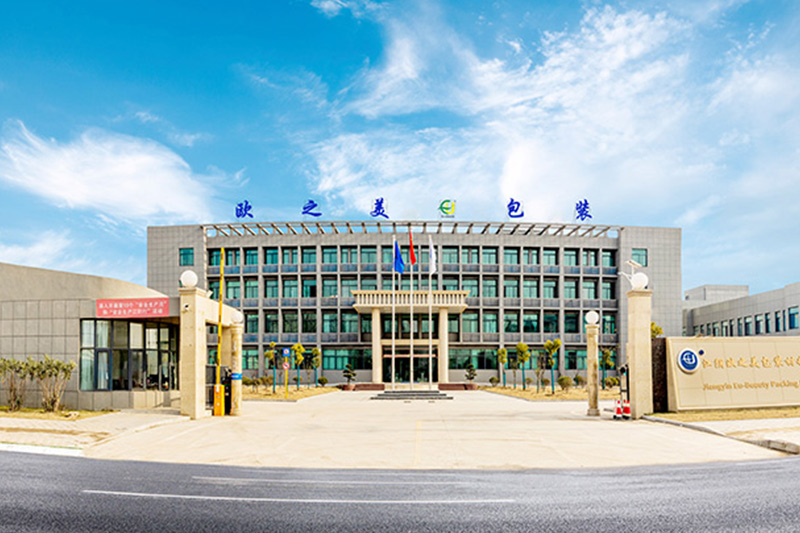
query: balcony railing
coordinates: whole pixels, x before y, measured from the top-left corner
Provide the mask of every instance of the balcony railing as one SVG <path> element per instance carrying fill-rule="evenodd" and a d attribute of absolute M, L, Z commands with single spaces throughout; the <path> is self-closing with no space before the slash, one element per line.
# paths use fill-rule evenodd
<path fill-rule="evenodd" d="M 466 300 L 469 291 L 421 291 L 417 292 L 405 291 L 351 291 L 355 298 L 354 307 L 360 312 L 369 312 L 374 308 L 379 308 L 385 310 L 391 309 L 393 304 L 396 309 L 409 309 L 412 305 L 416 308 L 426 308 L 430 306 L 436 309 L 447 308 L 452 312 L 460 312 L 467 307 Z"/>

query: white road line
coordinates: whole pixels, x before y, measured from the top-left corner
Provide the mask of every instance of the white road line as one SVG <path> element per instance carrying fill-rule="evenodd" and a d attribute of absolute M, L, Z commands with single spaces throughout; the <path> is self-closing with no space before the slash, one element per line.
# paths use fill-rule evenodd
<path fill-rule="evenodd" d="M 224 484 L 257 484 L 261 483 L 304 484 L 324 484 L 347 485 L 461 485 L 468 484 L 468 482 L 454 481 L 365 481 L 355 480 L 351 481 L 345 480 L 319 480 L 297 479 L 274 479 L 252 478 L 234 478 L 218 477 L 192 476 L 196 480 Z"/>
<path fill-rule="evenodd" d="M 462 504 L 503 504 L 516 503 L 513 499 L 458 500 L 356 500 L 334 499 L 299 499 L 240 497 L 168 494 L 159 494 L 113 491 L 91 490 L 83 490 L 82 493 L 88 494 L 139 498 L 192 500 L 209 501 L 248 502 L 271 503 L 311 503 L 382 505 L 417 505 Z"/>

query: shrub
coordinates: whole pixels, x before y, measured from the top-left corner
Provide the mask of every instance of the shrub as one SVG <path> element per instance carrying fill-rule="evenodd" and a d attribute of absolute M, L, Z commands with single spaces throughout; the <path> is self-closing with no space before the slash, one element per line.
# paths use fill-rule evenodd
<path fill-rule="evenodd" d="M 491 376 L 489 379 L 490 384 L 494 387 L 495 386 L 498 384 L 499 380 L 500 379 L 495 376 Z"/>
<path fill-rule="evenodd" d="M 579 374 L 574 377 L 575 386 L 582 387 L 586 384 L 586 379 L 581 375 Z"/>
<path fill-rule="evenodd" d="M 326 386 L 328 382 L 328 379 L 324 376 L 320 376 L 317 380 L 320 386 Z"/>
<path fill-rule="evenodd" d="M 476 370 L 473 364 L 470 362 L 467 366 L 465 370 L 465 378 L 471 383 L 475 378 L 477 374 Z"/>
<path fill-rule="evenodd" d="M 270 374 L 269 376 L 264 376 L 260 378 L 259 379 L 260 384 L 266 386 L 271 386 L 273 382 L 273 378 Z"/>
<path fill-rule="evenodd" d="M 293 376 L 292 379 L 293 382 L 298 383 L 302 383 L 303 379 L 302 376 Z"/>
<path fill-rule="evenodd" d="M 6 391 L 6 396 L 9 403 L 9 410 L 16 411 L 21 408 L 28 379 L 31 377 L 29 362 L 12 359 L 0 359 L 0 378 Z"/>
<path fill-rule="evenodd" d="M 541 379 L 541 384 L 543 387 L 547 387 L 550 383 L 550 379 L 545 377 Z"/>
<path fill-rule="evenodd" d="M 533 378 L 529 377 L 525 379 L 525 383 L 530 386 L 531 385 L 533 384 L 534 380 Z"/>
<path fill-rule="evenodd" d="M 351 380 L 355 381 L 357 374 L 353 369 L 351 365 L 352 364 L 346 364 L 343 372 L 343 376 L 346 380 L 347 378 L 347 383 L 350 384 Z"/>
<path fill-rule="evenodd" d="M 562 390 L 569 390 L 573 383 L 573 379 L 568 376 L 560 376 L 557 380 L 557 384 L 559 385 Z"/>
<path fill-rule="evenodd" d="M 605 382 L 606 387 L 610 388 L 615 386 L 615 382 L 617 381 L 615 377 L 609 376 L 610 377 L 606 377 Z"/>
<path fill-rule="evenodd" d="M 74 361 L 65 362 L 53 359 L 46 354 L 42 360 L 35 362 L 29 358 L 28 363 L 31 375 L 37 382 L 41 391 L 42 397 L 42 406 L 44 410 L 50 412 L 59 410 L 61 406 L 61 400 L 66 386 L 72 373 L 77 365 Z"/>

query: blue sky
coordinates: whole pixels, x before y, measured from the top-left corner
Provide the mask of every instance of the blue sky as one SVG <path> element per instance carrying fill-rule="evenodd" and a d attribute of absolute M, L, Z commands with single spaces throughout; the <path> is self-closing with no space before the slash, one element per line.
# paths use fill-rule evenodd
<path fill-rule="evenodd" d="M 683 288 L 706 283 L 748 284 L 757 292 L 797 281 L 800 247 L 796 236 L 800 163 L 800 3 L 790 0 L 548 1 L 458 1 L 288 0 L 236 2 L 225 8 L 210 2 L 28 1 L 5 4 L 0 34 L 0 261 L 105 275 L 146 283 L 146 225 L 236 221 L 235 204 L 249 200 L 256 220 L 300 220 L 303 203 L 313 197 L 326 219 L 368 219 L 375 198 L 382 197 L 392 220 L 436 219 L 440 200 L 456 199 L 458 220 L 505 220 L 509 198 L 521 200 L 528 222 L 573 221 L 575 201 L 589 199 L 595 224 L 683 227 Z"/>

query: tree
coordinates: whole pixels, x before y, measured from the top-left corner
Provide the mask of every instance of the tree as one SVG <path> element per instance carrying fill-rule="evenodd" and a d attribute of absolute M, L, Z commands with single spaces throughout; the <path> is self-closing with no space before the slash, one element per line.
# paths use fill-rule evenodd
<path fill-rule="evenodd" d="M 22 406 L 26 386 L 28 381 L 31 376 L 30 371 L 30 367 L 28 362 L 14 359 L 0 359 L 0 378 L 6 391 L 6 396 L 9 403 L 9 409 L 12 411 L 18 411 Z"/>
<path fill-rule="evenodd" d="M 544 347 L 547 357 L 546 363 L 550 367 L 551 373 L 551 377 L 550 381 L 551 387 L 551 391 L 554 395 L 555 378 L 554 373 L 555 360 L 554 357 L 558 352 L 561 346 L 561 342 L 560 339 L 555 339 L 553 340 L 549 340 L 545 342 Z"/>
<path fill-rule="evenodd" d="M 477 374 L 476 371 L 475 367 L 471 362 L 467 364 L 465 374 L 465 378 L 471 383 L 475 378 Z"/>
<path fill-rule="evenodd" d="M 601 355 L 600 362 L 600 366 L 602 370 L 602 386 L 604 390 L 606 387 L 606 370 L 614 368 L 613 356 L 615 349 L 614 347 L 605 347 L 600 349 Z"/>
<path fill-rule="evenodd" d="M 290 347 L 294 358 L 294 362 L 296 370 L 296 377 L 297 389 L 299 390 L 300 377 L 299 376 L 300 367 L 304 360 L 303 354 L 305 353 L 306 349 L 299 342 Z"/>
<path fill-rule="evenodd" d="M 516 389 L 517 381 L 517 371 L 519 367 L 519 362 L 518 358 L 515 357 L 515 358 L 509 361 L 509 367 L 512 371 L 514 386 L 515 390 Z"/>
<path fill-rule="evenodd" d="M 273 378 L 272 382 L 273 394 L 277 393 L 276 392 L 276 369 L 277 365 L 276 356 L 276 342 L 270 342 L 269 346 L 269 350 L 265 352 L 265 357 L 270 363 L 272 367 L 273 373 Z"/>
<path fill-rule="evenodd" d="M 28 357 L 28 363 L 30 375 L 35 379 L 39 386 L 42 396 L 42 406 L 44 411 L 51 412 L 58 411 L 61 406 L 61 400 L 66 386 L 72 373 L 77 365 L 74 361 L 65 362 L 53 359 L 46 354 L 43 359 L 37 362 Z"/>
<path fill-rule="evenodd" d="M 507 350 L 501 347 L 497 351 L 498 366 L 502 373 L 503 388 L 506 384 L 505 365 L 507 361 Z"/>
<path fill-rule="evenodd" d="M 345 367 L 343 373 L 343 377 L 348 380 L 347 381 L 348 386 L 349 385 L 351 381 L 356 379 L 357 373 L 353 370 L 352 365 L 348 363 Z"/>
<path fill-rule="evenodd" d="M 662 328 L 657 324 L 655 322 L 651 322 L 651 339 L 654 339 L 660 336 L 664 333 Z"/>
<path fill-rule="evenodd" d="M 521 363 L 522 372 L 523 390 L 526 390 L 527 382 L 525 375 L 525 367 L 531 356 L 530 350 L 528 345 L 522 342 L 516 344 L 517 358 Z"/>
<path fill-rule="evenodd" d="M 318 347 L 314 347 L 311 351 L 312 359 L 311 357 L 310 364 L 311 368 L 313 368 L 314 372 L 314 382 L 318 384 L 317 374 L 317 370 L 321 365 L 322 360 L 321 357 L 321 351 Z M 310 380 L 310 374 L 309 377 Z"/>

